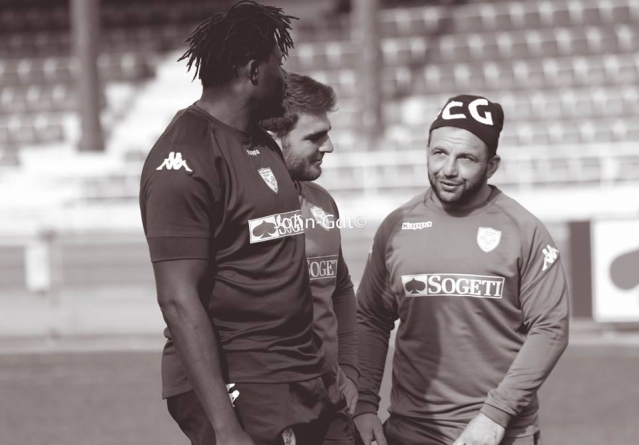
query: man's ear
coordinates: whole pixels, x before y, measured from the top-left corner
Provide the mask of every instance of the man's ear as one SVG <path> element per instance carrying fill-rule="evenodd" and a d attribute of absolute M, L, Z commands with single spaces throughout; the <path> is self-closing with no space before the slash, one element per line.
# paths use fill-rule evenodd
<path fill-rule="evenodd" d="M 494 155 L 493 157 L 488 160 L 487 178 L 488 178 L 492 177 L 499 167 L 501 159 L 499 155 Z"/>
<path fill-rule="evenodd" d="M 259 76 L 259 67 L 260 63 L 256 60 L 249 60 L 245 67 L 246 71 L 246 75 L 249 80 L 253 85 L 257 85 Z"/>

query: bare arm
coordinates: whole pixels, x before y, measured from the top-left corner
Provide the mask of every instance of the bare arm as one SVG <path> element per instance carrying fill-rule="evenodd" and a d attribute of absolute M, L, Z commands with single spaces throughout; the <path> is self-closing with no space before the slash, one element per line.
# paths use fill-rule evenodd
<path fill-rule="evenodd" d="M 221 352 L 218 347 L 217 337 L 205 308 L 201 302 L 198 293 L 198 287 L 208 270 L 208 260 L 174 260 L 153 263 L 158 295 L 158 302 L 189 381 L 208 416 L 219 443 L 252 444 L 254 443 L 242 429 L 235 414 L 226 389 L 221 367 Z"/>

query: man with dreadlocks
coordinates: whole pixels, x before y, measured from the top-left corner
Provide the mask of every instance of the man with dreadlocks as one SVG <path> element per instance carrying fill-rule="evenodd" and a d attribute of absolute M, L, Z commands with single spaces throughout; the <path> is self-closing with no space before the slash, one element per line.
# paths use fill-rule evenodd
<path fill-rule="evenodd" d="M 203 83 L 203 94 L 196 103 L 178 112 L 149 153 L 142 172 L 140 200 L 143 223 L 155 274 L 158 299 L 167 327 L 162 363 L 163 396 L 167 401 L 169 411 L 193 444 L 321 444 L 328 421 L 341 397 L 336 375 L 324 363 L 324 350 L 313 331 L 312 299 L 305 257 L 304 233 L 298 196 L 277 144 L 256 124 L 261 120 L 282 113 L 285 74 L 280 63 L 293 44 L 289 34 L 290 20 L 279 8 L 263 6 L 251 1 L 240 1 L 225 13 L 215 14 L 196 29 L 187 40 L 189 47 L 183 57 Z"/>

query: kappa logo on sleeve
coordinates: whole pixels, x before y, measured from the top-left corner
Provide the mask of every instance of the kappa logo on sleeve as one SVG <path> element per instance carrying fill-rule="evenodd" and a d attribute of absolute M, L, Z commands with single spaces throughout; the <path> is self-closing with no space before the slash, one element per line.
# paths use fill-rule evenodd
<path fill-rule="evenodd" d="M 327 278 L 335 278 L 337 275 L 338 255 L 328 255 L 330 256 L 312 257 L 307 259 L 310 281 Z"/>
<path fill-rule="evenodd" d="M 433 274 L 401 275 L 401 278 L 406 297 L 416 297 L 447 296 L 501 299 L 503 294 L 504 281 L 503 277 L 477 275 L 459 274 L 451 274 L 439 273 Z"/>
<path fill-rule="evenodd" d="M 250 243 L 252 244 L 304 233 L 304 225 L 300 210 L 295 211 L 272 215 L 247 221 L 248 225 L 250 238 Z"/>
<path fill-rule="evenodd" d="M 557 259 L 559 255 L 559 250 L 549 245 L 547 245 L 542 251 L 544 257 L 542 271 L 547 270 Z"/>
<path fill-rule="evenodd" d="M 178 170 L 184 168 L 188 172 L 193 172 L 188 166 L 186 162 L 182 157 L 181 152 L 170 152 L 169 155 L 163 162 L 160 166 L 155 169 L 158 170 L 162 170 L 164 167 L 168 170 Z"/>

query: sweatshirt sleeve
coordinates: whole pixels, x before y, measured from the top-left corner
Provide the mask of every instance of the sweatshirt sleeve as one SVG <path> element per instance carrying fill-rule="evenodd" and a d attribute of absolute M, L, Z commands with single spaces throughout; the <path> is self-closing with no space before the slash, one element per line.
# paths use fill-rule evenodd
<path fill-rule="evenodd" d="M 357 384 L 359 377 L 359 372 L 357 360 L 357 336 L 356 313 L 356 303 L 353 284 L 351 280 L 348 268 L 343 256 L 341 247 L 340 247 L 338 260 L 337 273 L 337 282 L 335 290 L 332 297 L 333 307 L 337 319 L 338 349 L 338 362 L 344 373 L 348 378 Z"/>
<path fill-rule="evenodd" d="M 362 279 L 357 292 L 358 358 L 360 368 L 359 391 L 359 401 L 355 412 L 355 416 L 366 413 L 377 413 L 380 400 L 379 392 L 383 376 L 390 335 L 398 316 L 396 299 L 391 295 L 389 276 L 386 264 L 386 249 L 387 237 L 384 223 L 376 233 Z"/>
<path fill-rule="evenodd" d="M 520 269 L 520 293 L 519 297 L 523 315 L 523 322 L 527 332 L 526 340 L 504 378 L 496 389 L 490 391 L 481 412 L 505 428 L 511 419 L 527 406 L 556 364 L 568 344 L 569 310 L 569 298 L 567 284 L 558 250 L 542 223 L 538 223 L 524 235 Z"/>

